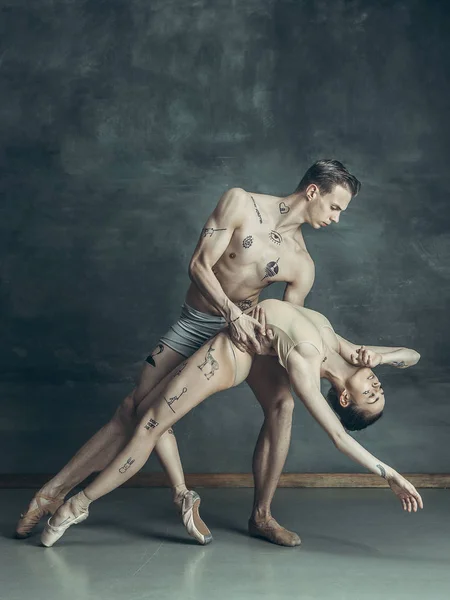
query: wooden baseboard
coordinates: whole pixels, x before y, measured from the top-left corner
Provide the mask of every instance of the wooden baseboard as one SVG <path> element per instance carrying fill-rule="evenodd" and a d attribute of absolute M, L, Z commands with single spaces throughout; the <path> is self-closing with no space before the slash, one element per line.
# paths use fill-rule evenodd
<path fill-rule="evenodd" d="M 278 487 L 287 488 L 380 488 L 387 487 L 387 483 L 377 475 L 369 474 L 325 473 L 284 473 L 281 477 Z M 193 473 L 185 475 L 188 488 L 216 487 L 221 488 L 253 488 L 253 478 L 251 473 Z M 53 475 L 47 474 L 0 474 L 0 488 L 38 488 L 51 479 Z M 403 474 L 416 488 L 450 488 L 450 474 L 416 474 Z M 168 481 L 164 473 L 138 473 L 123 485 L 127 487 L 143 488 L 148 487 L 169 487 Z"/>

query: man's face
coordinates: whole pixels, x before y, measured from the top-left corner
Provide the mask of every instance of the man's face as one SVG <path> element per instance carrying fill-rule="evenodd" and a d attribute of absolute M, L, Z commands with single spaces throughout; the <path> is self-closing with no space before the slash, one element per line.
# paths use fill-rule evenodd
<path fill-rule="evenodd" d="M 345 211 L 349 204 L 352 198 L 350 191 L 346 188 L 337 184 L 329 194 L 322 194 L 317 186 L 313 184 L 307 188 L 306 192 L 309 202 L 309 221 L 312 227 L 318 229 L 321 227 L 325 227 L 333 222 L 338 224 L 341 212 Z"/>

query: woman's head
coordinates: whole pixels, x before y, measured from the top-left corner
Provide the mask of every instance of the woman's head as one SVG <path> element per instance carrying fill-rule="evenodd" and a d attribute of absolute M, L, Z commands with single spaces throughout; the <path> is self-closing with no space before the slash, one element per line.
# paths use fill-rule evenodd
<path fill-rule="evenodd" d="M 336 412 L 345 428 L 350 431 L 361 430 L 376 422 L 382 416 L 385 404 L 384 392 L 378 379 L 371 369 L 365 367 L 359 369 L 345 381 L 345 386 L 339 393 L 333 386 L 329 392 L 327 398 L 332 408 Z"/>

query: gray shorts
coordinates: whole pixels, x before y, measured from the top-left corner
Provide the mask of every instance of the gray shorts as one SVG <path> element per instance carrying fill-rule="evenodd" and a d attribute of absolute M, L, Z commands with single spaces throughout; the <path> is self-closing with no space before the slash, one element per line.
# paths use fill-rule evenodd
<path fill-rule="evenodd" d="M 222 317 L 208 314 L 196 310 L 184 303 L 182 307 L 181 315 L 179 319 L 160 340 L 164 344 L 185 357 L 188 357 L 195 353 L 205 342 L 213 337 L 226 326 L 226 320 Z"/>

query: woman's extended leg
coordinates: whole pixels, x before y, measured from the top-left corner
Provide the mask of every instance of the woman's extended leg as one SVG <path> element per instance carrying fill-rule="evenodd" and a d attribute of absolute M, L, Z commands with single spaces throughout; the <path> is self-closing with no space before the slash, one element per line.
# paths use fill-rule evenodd
<path fill-rule="evenodd" d="M 52 545 L 63 533 L 66 528 L 80 517 L 83 513 L 87 514 L 87 508 L 90 503 L 120 486 L 138 471 L 144 465 L 162 433 L 210 395 L 238 384 L 247 377 L 251 364 L 251 356 L 245 353 L 236 352 L 226 333 L 222 332 L 203 346 L 178 369 L 168 384 L 161 390 L 161 384 L 139 408 L 140 421 L 129 443 L 84 491 L 70 499 L 57 511 L 44 532 L 42 538 L 43 545 Z M 63 530 L 56 533 L 55 529 Z"/>

